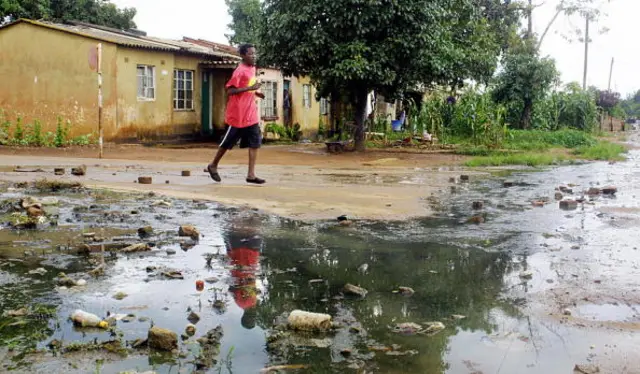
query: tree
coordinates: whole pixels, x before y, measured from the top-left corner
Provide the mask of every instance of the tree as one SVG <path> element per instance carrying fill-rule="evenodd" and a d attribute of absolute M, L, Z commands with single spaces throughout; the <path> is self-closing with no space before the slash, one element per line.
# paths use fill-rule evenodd
<path fill-rule="evenodd" d="M 531 125 L 533 110 L 535 102 L 543 98 L 557 80 L 559 75 L 555 66 L 555 62 L 549 58 L 541 58 L 533 45 L 534 40 L 526 40 L 524 44 L 515 48 L 505 55 L 503 62 L 503 71 L 496 77 L 496 83 L 493 93 L 495 101 L 503 103 L 517 103 L 521 109 L 518 127 L 525 129 L 529 129 Z"/>
<path fill-rule="evenodd" d="M 258 44 L 260 37 L 260 27 L 264 18 L 261 5 L 260 0 L 225 0 L 229 14 L 232 18 L 232 23 L 228 26 L 234 33 L 225 35 L 231 45 L 237 45 L 245 43 Z"/>
<path fill-rule="evenodd" d="M 385 97 L 394 98 L 406 90 L 433 83 L 454 84 L 468 78 L 483 80 L 492 75 L 497 65 L 500 43 L 491 23 L 483 14 L 481 4 L 489 3 L 506 7 L 509 1 L 487 0 L 458 1 L 454 0 L 265 0 L 264 7 L 265 15 L 260 43 L 263 62 L 280 67 L 287 74 L 309 76 L 318 87 L 321 95 L 329 93 L 346 97 L 356 110 L 355 143 L 357 150 L 364 150 L 364 128 L 368 93 L 372 90 L 380 91 Z"/>
<path fill-rule="evenodd" d="M 136 14 L 136 8 L 126 8 L 120 9 L 114 4 L 107 0 L 0 0 L 0 22 L 6 18 L 14 19 L 25 18 L 39 20 L 39 19 L 56 22 L 62 22 L 68 20 L 82 21 L 94 24 L 112 27 L 120 29 L 129 29 L 137 27 L 133 21 Z"/>

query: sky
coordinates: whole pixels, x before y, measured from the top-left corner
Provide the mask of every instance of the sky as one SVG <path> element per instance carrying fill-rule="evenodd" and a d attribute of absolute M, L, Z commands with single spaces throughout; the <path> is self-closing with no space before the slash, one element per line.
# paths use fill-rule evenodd
<path fill-rule="evenodd" d="M 635 41 L 637 33 L 637 19 L 640 14 L 640 0 L 612 0 L 609 4 L 602 0 L 604 4 L 601 8 L 607 15 L 592 26 L 587 84 L 603 89 L 607 89 L 611 60 L 615 58 L 611 88 L 625 96 L 640 89 L 640 49 Z M 139 29 L 146 31 L 151 36 L 180 39 L 184 36 L 226 43 L 225 34 L 229 33 L 227 25 L 231 22 L 224 0 L 183 0 L 179 1 L 159 0 L 110 0 L 120 7 L 135 7 L 138 12 L 135 21 Z M 559 17 L 544 40 L 541 49 L 542 55 L 547 55 L 555 59 L 563 81 L 567 83 L 573 81 L 582 82 L 584 58 L 584 45 L 577 42 L 570 43 L 561 35 L 567 35 L 574 26 L 584 27 L 584 22 L 576 17 L 571 18 Z M 559 0 L 534 0 L 534 4 L 540 4 L 533 13 L 535 33 L 541 34 L 555 13 L 555 8 Z M 608 28 L 609 32 L 602 34 L 597 31 L 603 28 Z"/>

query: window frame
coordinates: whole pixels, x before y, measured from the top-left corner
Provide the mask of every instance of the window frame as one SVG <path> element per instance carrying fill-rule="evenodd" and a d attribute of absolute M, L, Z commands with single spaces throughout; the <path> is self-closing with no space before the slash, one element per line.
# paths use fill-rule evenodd
<path fill-rule="evenodd" d="M 156 71 L 155 66 L 151 65 L 139 64 L 136 67 L 136 77 L 144 80 L 149 78 L 149 73 L 150 71 L 152 87 L 145 87 L 144 82 L 142 88 L 144 97 L 139 95 L 140 91 L 140 81 L 141 80 L 137 79 L 137 97 L 138 101 L 156 101 Z M 148 94 L 149 90 L 153 90 L 153 95 L 151 98 Z M 140 75 L 139 72 L 140 68 L 144 69 L 143 75 Z"/>
<path fill-rule="evenodd" d="M 278 81 L 262 81 L 262 92 L 265 96 L 261 103 L 260 115 L 263 120 L 278 120 Z M 265 103 L 271 103 L 273 106 L 265 106 Z M 269 113 L 266 113 L 266 109 L 270 109 L 273 110 Z M 269 97 L 268 92 L 271 92 L 272 97 Z M 267 86 L 270 86 L 270 90 L 266 90 Z"/>
<path fill-rule="evenodd" d="M 328 115 L 329 113 L 329 106 L 330 108 L 329 99 L 324 97 L 320 99 L 320 115 Z"/>
<path fill-rule="evenodd" d="M 194 70 L 184 69 L 179 69 L 175 68 L 173 75 L 173 111 L 195 111 L 195 77 L 196 75 Z M 183 78 L 181 79 L 183 83 L 183 89 L 178 89 L 179 78 L 179 72 L 183 72 Z M 191 83 L 191 89 L 188 91 L 186 87 L 189 80 Z M 180 100 L 179 95 L 180 90 L 184 92 L 183 98 Z M 182 101 L 184 104 L 184 108 L 179 108 L 178 104 Z M 189 100 L 187 97 L 187 92 L 191 92 L 191 97 Z M 190 79 L 186 78 L 187 74 L 191 75 Z M 190 102 L 190 107 L 186 104 Z"/>
<path fill-rule="evenodd" d="M 311 85 L 309 84 L 303 84 L 302 89 L 303 87 L 303 96 L 302 94 L 303 100 L 303 108 L 307 109 L 311 109 L 312 107 L 312 92 Z"/>

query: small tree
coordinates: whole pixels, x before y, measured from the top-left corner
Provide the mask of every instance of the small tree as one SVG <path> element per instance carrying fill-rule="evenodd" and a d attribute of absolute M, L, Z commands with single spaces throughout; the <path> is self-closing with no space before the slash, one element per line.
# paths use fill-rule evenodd
<path fill-rule="evenodd" d="M 232 18 L 232 23 L 228 25 L 229 29 L 234 33 L 225 35 L 231 45 L 237 45 L 245 43 L 258 44 L 260 36 L 260 29 L 264 17 L 260 0 L 225 0 L 228 9 L 228 13 Z"/>

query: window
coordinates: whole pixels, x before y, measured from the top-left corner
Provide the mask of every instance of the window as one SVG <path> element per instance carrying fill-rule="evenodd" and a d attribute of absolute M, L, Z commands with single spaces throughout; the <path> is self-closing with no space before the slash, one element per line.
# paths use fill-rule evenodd
<path fill-rule="evenodd" d="M 329 113 L 329 102 L 327 98 L 321 98 L 320 101 L 320 114 L 323 115 L 328 115 Z"/>
<path fill-rule="evenodd" d="M 194 84 L 194 72 L 190 70 L 174 70 L 174 110 L 193 110 L 194 108 L 193 102 Z"/>
<path fill-rule="evenodd" d="M 138 91 L 137 95 L 139 100 L 155 100 L 155 69 L 153 66 L 143 65 L 138 65 L 137 70 Z"/>
<path fill-rule="evenodd" d="M 303 107 L 306 108 L 311 108 L 311 85 L 307 84 L 303 85 Z"/>
<path fill-rule="evenodd" d="M 265 96 L 264 100 L 262 100 L 261 107 L 261 117 L 264 118 L 274 119 L 277 118 L 277 83 L 265 81 L 262 85 L 261 91 Z"/>

